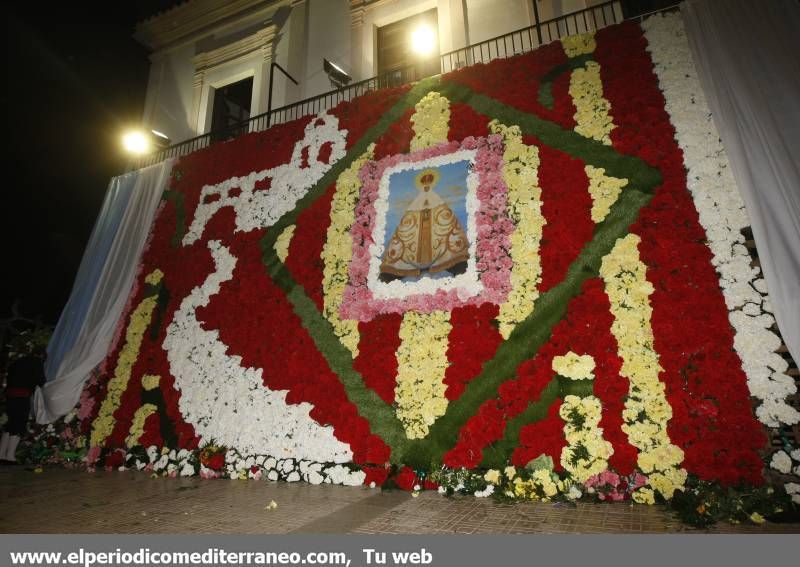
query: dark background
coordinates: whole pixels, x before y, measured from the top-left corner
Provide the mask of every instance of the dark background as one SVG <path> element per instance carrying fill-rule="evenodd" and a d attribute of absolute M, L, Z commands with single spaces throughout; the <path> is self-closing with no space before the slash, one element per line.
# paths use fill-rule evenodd
<path fill-rule="evenodd" d="M 23 3 L 6 7 L 7 81 L 1 95 L 6 109 L 5 136 L 6 154 L 2 192 L 2 227 L 3 265 L 0 271 L 0 320 L 10 315 L 12 302 L 19 300 L 20 314 L 32 318 L 39 316 L 54 325 L 69 295 L 72 283 L 104 196 L 109 179 L 125 171 L 126 159 L 119 140 L 123 129 L 139 125 L 143 110 L 149 68 L 148 51 L 131 37 L 136 23 L 179 2 L 149 0 L 117 2 Z"/>

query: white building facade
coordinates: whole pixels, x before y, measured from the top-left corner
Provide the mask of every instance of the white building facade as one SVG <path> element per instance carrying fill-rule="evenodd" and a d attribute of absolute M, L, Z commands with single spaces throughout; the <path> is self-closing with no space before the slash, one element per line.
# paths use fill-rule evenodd
<path fill-rule="evenodd" d="M 407 34 L 402 22 L 414 23 L 423 15 L 436 31 L 436 54 L 445 53 L 535 24 L 534 1 L 541 22 L 590 7 L 604 4 L 606 0 L 228 0 L 188 0 L 137 25 L 134 37 L 151 50 L 151 65 L 142 126 L 164 133 L 174 144 L 215 130 L 227 120 L 230 124 L 268 111 L 270 76 L 274 61 L 299 82 L 297 86 L 276 69 L 272 97 L 272 109 L 330 91 L 333 87 L 322 63 L 326 58 L 349 74 L 353 82 L 373 77 L 407 57 L 401 45 Z M 609 7 L 621 21 L 621 8 L 617 2 Z"/>

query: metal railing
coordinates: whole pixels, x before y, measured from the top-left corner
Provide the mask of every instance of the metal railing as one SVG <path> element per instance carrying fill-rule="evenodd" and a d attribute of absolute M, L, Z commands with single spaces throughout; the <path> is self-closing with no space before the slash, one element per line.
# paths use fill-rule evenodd
<path fill-rule="evenodd" d="M 173 157 L 180 157 L 207 147 L 215 142 L 231 140 L 247 133 L 263 131 L 271 126 L 283 123 L 331 109 L 343 101 L 349 101 L 370 91 L 398 86 L 423 79 L 414 66 L 393 71 L 292 103 L 252 117 L 245 121 L 192 138 L 142 157 L 135 161 L 129 166 L 130 170 L 148 166 Z"/>
<path fill-rule="evenodd" d="M 441 72 L 445 73 L 478 63 L 486 63 L 498 58 L 506 58 L 525 53 L 564 37 L 594 31 L 621 22 L 623 18 L 620 2 L 613 0 L 598 5 L 554 18 L 462 48 L 451 51 L 441 55 Z"/>
<path fill-rule="evenodd" d="M 165 159 L 187 155 L 217 142 L 232 139 L 248 133 L 262 131 L 273 125 L 279 124 L 331 109 L 341 102 L 351 100 L 367 92 L 421 80 L 425 76 L 414 65 L 374 77 L 292 103 L 252 117 L 245 121 L 183 141 L 138 159 L 131 164 L 129 169 L 136 169 L 157 163 Z M 507 58 L 531 51 L 543 45 L 567 36 L 594 31 L 623 21 L 622 9 L 619 0 L 610 1 L 554 18 L 462 48 L 441 54 L 439 72 L 443 74 L 477 63 L 486 63 L 499 58 Z"/>

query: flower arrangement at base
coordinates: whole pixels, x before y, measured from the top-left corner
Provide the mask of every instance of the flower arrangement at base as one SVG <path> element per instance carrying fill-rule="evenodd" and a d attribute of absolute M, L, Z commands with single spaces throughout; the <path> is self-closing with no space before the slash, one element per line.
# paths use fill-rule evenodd
<path fill-rule="evenodd" d="M 227 452 L 227 448 L 216 444 L 212 441 L 200 449 L 199 458 L 201 469 L 200 474 L 205 478 L 219 476 L 225 466 Z"/>
<path fill-rule="evenodd" d="M 87 454 L 88 449 L 86 435 L 77 416 L 77 411 L 73 410 L 61 419 L 46 425 L 34 424 L 30 426 L 29 431 L 20 444 L 18 455 L 20 462 L 38 465 L 59 465 L 71 468 L 81 466 Z"/>

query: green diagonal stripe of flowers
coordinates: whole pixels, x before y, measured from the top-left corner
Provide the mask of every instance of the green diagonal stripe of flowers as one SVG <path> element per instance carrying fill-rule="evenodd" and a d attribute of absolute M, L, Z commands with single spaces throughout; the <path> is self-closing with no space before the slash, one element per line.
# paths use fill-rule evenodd
<path fill-rule="evenodd" d="M 326 190 L 352 162 L 367 151 L 368 146 L 379 138 L 408 109 L 414 106 L 439 80 L 435 77 L 419 82 L 387 112 L 309 191 L 297 204 L 294 210 L 285 215 L 269 229 L 260 243 L 264 262 L 271 278 L 286 294 L 296 313 L 331 369 L 339 378 L 349 399 L 359 410 L 360 415 L 367 419 L 372 433 L 379 435 L 392 450 L 393 455 L 403 454 L 407 440 L 405 431 L 392 406 L 386 403 L 371 389 L 366 386 L 360 373 L 353 369 L 351 353 L 342 345 L 329 322 L 319 311 L 314 303 L 294 280 L 283 263 L 277 257 L 273 247 L 278 236 L 287 226 L 295 223 L 299 214 Z"/>
<path fill-rule="evenodd" d="M 360 414 L 369 421 L 372 432 L 381 436 L 392 449 L 392 461 L 424 469 L 441 464 L 443 455 L 454 443 L 462 427 L 484 401 L 497 397 L 499 385 L 514 377 L 519 364 L 532 357 L 548 339 L 555 324 L 564 317 L 569 301 L 579 294 L 583 282 L 598 274 L 601 260 L 636 219 L 641 208 L 651 200 L 653 188 L 661 182 L 661 174 L 636 157 L 623 155 L 609 147 L 534 115 L 526 114 L 454 82 L 439 86 L 440 92 L 454 102 L 464 102 L 483 114 L 507 124 L 519 125 L 523 133 L 596 167 L 603 167 L 610 176 L 630 179 L 629 183 L 605 220 L 596 226 L 593 237 L 570 266 L 563 281 L 539 297 L 530 316 L 518 325 L 509 338 L 501 344 L 493 358 L 485 364 L 480 375 L 471 381 L 459 399 L 450 402 L 446 413 L 431 426 L 429 435 L 425 439 L 409 440 L 393 408 L 365 385 L 360 374 L 353 369 L 351 355 L 334 334 L 332 327 L 278 259 L 273 248 L 276 238 L 286 226 L 295 223 L 299 213 L 311 203 L 396 120 L 434 86 L 438 79 L 429 79 L 416 85 L 332 167 L 298 204 L 296 208 L 271 227 L 261 242 L 263 257 L 269 275 L 286 294 L 319 350 L 342 382 L 348 397 L 359 409 Z M 491 462 L 500 462 L 508 457 L 522 426 L 541 417 L 557 394 L 557 385 L 547 385 L 541 398 L 509 423 L 504 440 L 491 449 Z"/>

